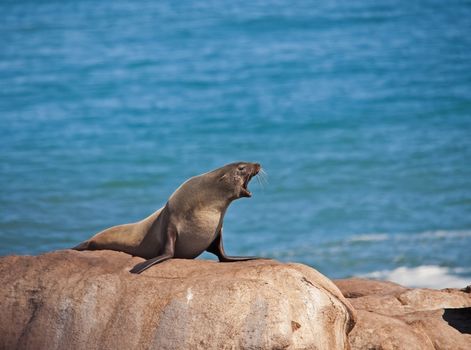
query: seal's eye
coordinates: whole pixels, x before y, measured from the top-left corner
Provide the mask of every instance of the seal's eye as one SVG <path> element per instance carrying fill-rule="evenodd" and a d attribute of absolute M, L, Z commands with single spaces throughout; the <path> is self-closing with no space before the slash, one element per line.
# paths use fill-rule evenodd
<path fill-rule="evenodd" d="M 239 171 L 245 170 L 245 165 L 239 165 L 238 168 Z"/>

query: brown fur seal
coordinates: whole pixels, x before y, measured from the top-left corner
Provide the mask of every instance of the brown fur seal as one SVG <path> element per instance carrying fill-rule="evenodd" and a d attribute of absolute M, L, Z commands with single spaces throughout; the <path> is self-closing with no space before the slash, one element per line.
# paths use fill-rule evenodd
<path fill-rule="evenodd" d="M 227 256 L 223 248 L 222 235 L 223 218 L 228 207 L 233 200 L 243 197 L 252 197 L 247 186 L 252 177 L 258 174 L 261 168 L 260 164 L 254 163 L 239 162 L 229 164 L 207 173 L 193 177 L 182 184 L 170 197 L 165 206 L 140 222 L 111 227 L 97 234 L 88 240 L 73 248 L 77 250 L 94 250 L 107 249 L 119 251 L 149 259 L 136 265 L 130 272 L 139 273 L 156 264 L 171 258 L 195 258 L 206 250 L 216 255 L 221 262 L 231 262 L 255 259 L 255 257 L 233 257 Z"/>

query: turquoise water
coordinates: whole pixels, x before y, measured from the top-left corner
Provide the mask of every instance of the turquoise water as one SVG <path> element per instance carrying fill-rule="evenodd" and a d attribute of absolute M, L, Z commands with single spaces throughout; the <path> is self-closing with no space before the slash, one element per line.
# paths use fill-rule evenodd
<path fill-rule="evenodd" d="M 104 3 L 84 1 L 2 1 L 0 7 L 0 254 L 34 254 L 70 247 L 106 227 L 141 219 L 163 205 L 170 194 L 183 180 L 236 160 L 259 161 L 269 175 L 267 185 L 250 184 L 254 197 L 237 201 L 230 207 L 225 222 L 225 248 L 232 254 L 258 255 L 309 264 L 331 277 L 374 274 L 386 278 L 396 271 L 418 272 L 423 267 L 438 273 L 433 278 L 448 277 L 460 284 L 471 281 L 471 23 L 470 1 L 361 1 L 275 1 L 228 2 L 116 1 Z"/>

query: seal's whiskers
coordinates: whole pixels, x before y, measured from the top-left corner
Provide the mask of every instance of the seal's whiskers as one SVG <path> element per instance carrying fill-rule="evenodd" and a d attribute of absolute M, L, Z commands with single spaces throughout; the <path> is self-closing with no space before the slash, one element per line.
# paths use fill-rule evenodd
<path fill-rule="evenodd" d="M 267 184 L 268 182 L 268 178 L 267 180 L 268 175 L 266 171 L 262 168 L 260 170 L 257 178 L 260 178 L 260 181 L 264 183 L 262 184 Z"/>
<path fill-rule="evenodd" d="M 265 186 L 268 183 L 267 178 L 267 174 L 261 167 L 258 173 L 255 177 L 256 177 L 258 183 L 263 190 Z"/>

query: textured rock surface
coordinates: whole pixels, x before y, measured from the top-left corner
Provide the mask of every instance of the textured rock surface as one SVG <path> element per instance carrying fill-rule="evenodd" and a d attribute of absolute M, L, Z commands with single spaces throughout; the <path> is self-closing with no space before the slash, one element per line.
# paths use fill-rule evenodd
<path fill-rule="evenodd" d="M 89 252 L 59 251 L 35 257 L 5 257 L 0 260 L 1 291 L 0 348 L 14 349 L 228 349 L 344 349 L 348 347 L 347 334 L 354 325 L 354 312 L 349 303 L 331 281 L 313 269 L 299 264 L 282 264 L 275 261 L 263 260 L 227 264 L 200 260 L 169 260 L 138 275 L 129 274 L 128 270 L 143 259 L 112 251 Z"/>
<path fill-rule="evenodd" d="M 354 278 L 334 281 L 357 310 L 358 320 L 355 327 L 349 336 L 352 349 L 434 349 L 467 350 L 471 349 L 471 294 L 465 289 L 461 290 L 453 289 L 438 290 L 424 289 L 409 289 L 393 283 Z"/>

